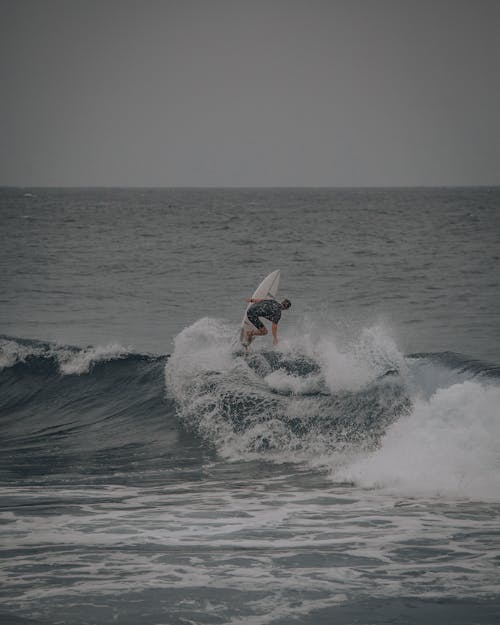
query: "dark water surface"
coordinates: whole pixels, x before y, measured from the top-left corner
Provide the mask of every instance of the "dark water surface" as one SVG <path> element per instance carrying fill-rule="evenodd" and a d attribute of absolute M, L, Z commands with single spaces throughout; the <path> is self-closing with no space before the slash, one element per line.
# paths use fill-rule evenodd
<path fill-rule="evenodd" d="M 480 358 L 500 361 L 500 188 L 471 189 L 331 190 L 242 190 L 136 189 L 0 190 L 2 228 L 0 254 L 1 329 L 5 334 L 87 345 L 117 341 L 141 351 L 170 353 L 172 338 L 203 315 L 235 321 L 241 317 L 242 299 L 252 292 L 260 277 L 279 267 L 282 271 L 281 292 L 294 301 L 288 326 L 295 326 L 309 313 L 320 315 L 329 323 L 342 327 L 355 321 L 365 326 L 379 319 L 387 322 L 407 351 L 456 351 Z"/>
<path fill-rule="evenodd" d="M 491 624 L 500 622 L 499 566 L 500 562 L 500 188 L 471 189 L 282 190 L 96 189 L 0 189 L 0 622 L 7 624 L 143 625 L 232 624 Z M 280 346 L 273 352 L 269 337 L 257 340 L 251 356 L 243 357 L 235 341 L 246 298 L 262 277 L 278 267 L 282 273 L 280 293 L 294 303 L 280 324 Z"/>

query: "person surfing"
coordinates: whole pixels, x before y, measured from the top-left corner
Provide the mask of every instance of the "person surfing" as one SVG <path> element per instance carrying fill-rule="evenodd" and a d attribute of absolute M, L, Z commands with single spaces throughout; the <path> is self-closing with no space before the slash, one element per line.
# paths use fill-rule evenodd
<path fill-rule="evenodd" d="M 246 316 L 247 320 L 251 323 L 254 328 L 246 331 L 243 339 L 242 344 L 247 352 L 250 344 L 253 340 L 255 336 L 263 336 L 268 334 L 268 330 L 261 320 L 261 317 L 272 322 L 272 333 L 274 346 L 277 346 L 278 342 L 277 328 L 281 317 L 282 311 L 290 308 L 291 304 L 290 300 L 284 299 L 281 303 L 273 299 L 266 299 L 248 298 L 244 301 L 253 304 L 247 308 Z"/>

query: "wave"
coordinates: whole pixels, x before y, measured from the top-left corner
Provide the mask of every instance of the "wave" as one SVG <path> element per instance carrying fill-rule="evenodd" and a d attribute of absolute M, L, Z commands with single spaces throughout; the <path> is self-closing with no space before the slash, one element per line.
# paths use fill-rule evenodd
<path fill-rule="evenodd" d="M 491 497 L 497 498 L 500 491 L 500 459 L 497 447 L 500 434 L 500 389 L 496 386 L 488 386 L 472 381 L 465 381 L 438 390 L 428 399 L 421 397 L 415 399 L 411 411 L 388 429 L 379 448 L 372 453 L 356 460 L 350 466 L 339 471 L 339 479 L 348 479 L 364 486 L 373 487 L 381 486 L 397 493 L 403 492 L 418 495 L 429 493 L 438 496 L 448 495 L 465 496 L 480 499 Z"/>
<path fill-rule="evenodd" d="M 147 472 L 177 466 L 189 457 L 196 463 L 201 455 L 199 442 L 184 433 L 176 418 L 174 401 L 166 396 L 163 379 L 163 370 L 167 357 L 134 353 L 118 345 L 79 348 L 6 337 L 0 337 L 0 424 L 2 432 L 3 452 L 0 462 L 0 476 L 7 481 L 19 479 L 44 479 L 48 476 L 58 476 L 69 481 L 85 478 L 98 480 L 111 473 L 117 481 L 130 479 L 130 472 L 136 472 L 142 482 Z"/>
<path fill-rule="evenodd" d="M 32 362 L 37 358 L 57 366 L 62 375 L 80 375 L 89 372 L 96 364 L 131 356 L 130 348 L 125 348 L 118 344 L 111 344 L 104 346 L 89 347 L 83 349 L 71 346 L 64 346 L 26 339 L 14 339 L 4 336 L 0 338 L 0 371 L 14 366 L 20 363 Z"/>
<path fill-rule="evenodd" d="M 137 353 L 117 344 L 82 348 L 0 336 L 0 417 L 4 453 L 0 462 L 0 475 L 5 479 L 43 479 L 54 475 L 97 480 L 113 474 L 115 478 L 144 480 L 147 473 L 161 476 L 165 471 L 198 470 L 205 460 L 218 457 L 233 461 L 258 459 L 276 463 L 305 463 L 329 472 L 333 480 L 408 494 L 499 497 L 500 471 L 496 443 L 500 434 L 500 367 L 450 352 L 403 355 L 387 329 L 376 325 L 364 329 L 348 343 L 342 345 L 332 333 L 311 331 L 300 336 L 284 337 L 278 351 L 269 351 L 263 339 L 249 356 L 239 352 L 234 343 L 236 327 L 220 320 L 204 318 L 184 330 L 176 337 L 173 354 L 161 356 Z"/>
<path fill-rule="evenodd" d="M 166 386 L 176 401 L 179 415 L 185 425 L 216 448 L 220 455 L 230 460 L 259 458 L 279 462 L 305 462 L 328 469 L 334 480 L 394 490 L 406 494 L 447 494 L 470 497 L 499 496 L 500 468 L 495 446 L 500 434 L 498 367 L 453 353 L 403 355 L 386 329 L 379 326 L 365 328 L 350 344 L 341 346 L 334 336 L 324 332 L 285 339 L 277 353 L 258 349 L 248 356 L 238 352 L 233 343 L 236 328 L 222 321 L 205 317 L 176 336 L 174 351 L 165 367 Z"/>

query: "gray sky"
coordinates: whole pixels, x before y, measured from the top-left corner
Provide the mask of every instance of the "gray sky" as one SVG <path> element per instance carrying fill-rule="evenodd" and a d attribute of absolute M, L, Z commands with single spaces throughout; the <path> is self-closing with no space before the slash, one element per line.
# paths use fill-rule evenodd
<path fill-rule="evenodd" d="M 306 186 L 437 185 L 500 184 L 500 0 L 136 0 L 0 0 L 0 185 Z"/>

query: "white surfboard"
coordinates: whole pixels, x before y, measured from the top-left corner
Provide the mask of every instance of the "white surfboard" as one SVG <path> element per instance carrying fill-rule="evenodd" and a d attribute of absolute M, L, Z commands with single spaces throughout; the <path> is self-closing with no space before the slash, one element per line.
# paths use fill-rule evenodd
<path fill-rule="evenodd" d="M 278 290 L 280 278 L 280 270 L 275 270 L 266 277 L 259 285 L 252 295 L 251 299 L 274 299 Z M 251 304 L 250 302 L 246 309 L 242 322 L 240 334 L 240 341 L 243 345 L 245 337 L 247 331 L 254 329 L 254 327 L 248 320 L 246 314 Z"/>

